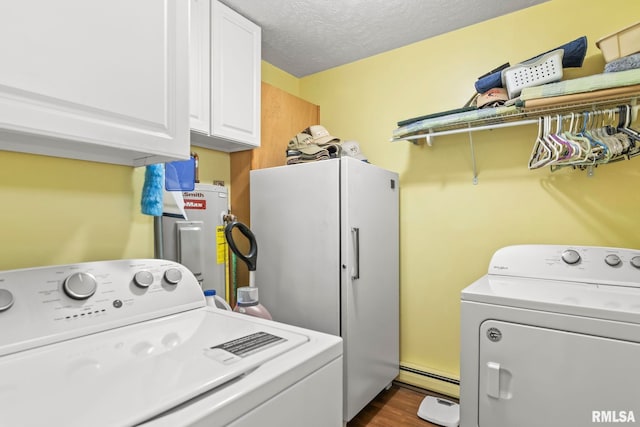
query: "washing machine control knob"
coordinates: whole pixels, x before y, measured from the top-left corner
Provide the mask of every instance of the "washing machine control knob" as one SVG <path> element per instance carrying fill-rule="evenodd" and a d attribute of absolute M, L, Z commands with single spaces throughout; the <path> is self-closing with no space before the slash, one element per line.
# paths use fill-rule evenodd
<path fill-rule="evenodd" d="M 621 262 L 621 260 L 618 255 L 612 254 L 610 254 L 605 257 L 605 262 L 610 266 L 614 267 L 620 264 Z"/>
<path fill-rule="evenodd" d="M 575 264 L 579 262 L 581 258 L 578 252 L 572 249 L 566 249 L 562 254 L 562 259 L 565 263 L 570 264 Z"/>
<path fill-rule="evenodd" d="M 640 256 L 634 256 L 631 260 L 630 262 L 633 267 L 640 269 Z"/>
<path fill-rule="evenodd" d="M 147 270 L 142 270 L 135 273 L 134 278 L 134 282 L 138 287 L 143 288 L 147 288 L 153 284 L 154 278 L 152 273 Z"/>
<path fill-rule="evenodd" d="M 79 300 L 87 299 L 93 295 L 97 289 L 97 282 L 95 278 L 92 274 L 84 272 L 76 272 L 67 277 L 64 281 L 63 285 L 63 289 L 66 295 L 74 299 Z"/>
<path fill-rule="evenodd" d="M 9 290 L 5 289 L 0 289 L 0 312 L 2 312 L 8 310 L 12 306 L 14 302 L 14 298 L 12 293 Z"/>
<path fill-rule="evenodd" d="M 169 268 L 169 269 L 165 271 L 164 276 L 165 279 L 169 284 L 176 285 L 182 280 L 182 274 L 180 270 L 176 268 Z"/>

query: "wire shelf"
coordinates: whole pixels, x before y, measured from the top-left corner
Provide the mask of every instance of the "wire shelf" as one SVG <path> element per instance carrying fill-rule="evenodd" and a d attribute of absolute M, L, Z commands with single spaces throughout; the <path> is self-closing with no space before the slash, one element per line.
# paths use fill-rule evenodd
<path fill-rule="evenodd" d="M 401 137 L 391 139 L 392 142 L 407 141 L 417 143 L 421 140 L 426 140 L 428 145 L 432 145 L 432 137 L 468 132 L 532 124 L 537 124 L 540 117 L 550 115 L 560 115 L 568 113 L 579 113 L 614 108 L 622 104 L 637 106 L 640 92 L 601 99 L 594 99 L 577 102 L 560 104 L 544 107 L 530 108 L 520 107 L 513 113 L 502 114 L 483 118 L 442 125 L 411 133 Z"/>

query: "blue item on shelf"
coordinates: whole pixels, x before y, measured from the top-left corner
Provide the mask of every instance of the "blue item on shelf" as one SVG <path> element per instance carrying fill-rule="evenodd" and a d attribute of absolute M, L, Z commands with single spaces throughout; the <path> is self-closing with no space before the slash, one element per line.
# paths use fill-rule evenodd
<path fill-rule="evenodd" d="M 560 48 L 564 50 L 562 62 L 563 68 L 576 68 L 582 66 L 586 54 L 587 46 L 587 36 L 583 36 L 555 49 L 552 49 L 523 62 L 531 61 Z M 497 71 L 479 79 L 475 83 L 475 88 L 478 93 L 483 93 L 495 87 L 502 87 L 501 71 Z"/>
<path fill-rule="evenodd" d="M 604 71 L 605 73 L 614 72 L 618 72 L 623 71 L 640 68 L 640 53 L 634 54 L 617 59 L 606 64 Z"/>

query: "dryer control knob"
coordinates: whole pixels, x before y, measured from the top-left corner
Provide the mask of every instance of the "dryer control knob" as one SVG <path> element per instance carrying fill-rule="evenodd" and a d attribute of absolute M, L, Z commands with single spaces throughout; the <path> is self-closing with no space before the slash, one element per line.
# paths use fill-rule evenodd
<path fill-rule="evenodd" d="M 171 268 L 167 270 L 166 270 L 164 274 L 164 278 L 169 284 L 176 285 L 182 280 L 182 274 L 180 270 L 176 268 Z"/>
<path fill-rule="evenodd" d="M 153 284 L 153 279 L 154 281 L 153 275 L 152 273 L 146 270 L 142 270 L 135 273 L 134 278 L 134 282 L 138 287 L 143 288 L 147 288 L 151 285 Z"/>
<path fill-rule="evenodd" d="M 634 256 L 631 260 L 630 262 L 633 267 L 640 269 L 640 256 Z"/>
<path fill-rule="evenodd" d="M 0 289 L 0 312 L 6 311 L 7 310 L 13 306 L 14 300 L 13 294 L 8 290 L 6 289 Z"/>
<path fill-rule="evenodd" d="M 605 262 L 610 266 L 614 267 L 620 264 L 621 262 L 621 260 L 618 255 L 612 254 L 610 254 L 605 257 Z"/>
<path fill-rule="evenodd" d="M 84 272 L 78 272 L 72 274 L 65 279 L 63 285 L 63 289 L 66 294 L 73 299 L 82 300 L 87 299 L 93 295 L 97 289 L 97 282 L 95 278 L 92 274 Z"/>
<path fill-rule="evenodd" d="M 570 249 L 568 249 L 563 252 L 561 257 L 564 262 L 568 264 L 575 264 L 579 262 L 581 258 L 578 252 L 574 250 Z"/>

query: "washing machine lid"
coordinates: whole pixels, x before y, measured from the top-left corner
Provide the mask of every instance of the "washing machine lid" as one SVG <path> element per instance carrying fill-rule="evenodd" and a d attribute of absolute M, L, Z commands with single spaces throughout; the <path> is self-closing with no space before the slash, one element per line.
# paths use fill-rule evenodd
<path fill-rule="evenodd" d="M 534 310 L 634 323 L 640 323 L 640 288 L 569 281 L 565 281 L 512 277 L 496 275 L 485 275 L 462 291 L 461 297 L 462 301 L 476 302 L 511 307 Z"/>
<path fill-rule="evenodd" d="M 138 424 L 197 396 L 220 387 L 241 376 L 249 381 L 253 369 L 308 342 L 310 337 L 287 329 L 285 325 L 258 320 L 232 313 L 203 308 L 123 327 L 0 357 L 0 420 L 3 425 L 113 426 Z"/>

